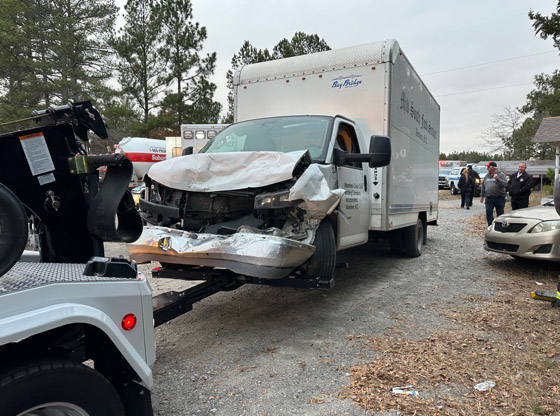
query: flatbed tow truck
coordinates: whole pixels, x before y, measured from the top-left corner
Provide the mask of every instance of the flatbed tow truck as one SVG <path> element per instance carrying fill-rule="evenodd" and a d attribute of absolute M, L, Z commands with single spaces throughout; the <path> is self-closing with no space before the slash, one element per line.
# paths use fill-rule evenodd
<path fill-rule="evenodd" d="M 248 283 L 330 290 L 334 281 L 296 277 L 270 280 L 244 276 L 226 270 L 172 265 L 153 269 L 153 277 L 202 281 L 196 285 L 181 292 L 169 292 L 153 297 L 148 281 L 137 269 L 136 263 L 123 258 L 104 257 L 103 241 L 134 241 L 142 232 L 142 224 L 127 188 L 132 168 L 130 161 L 121 155 L 88 155 L 82 145 L 88 142 L 88 130 L 104 139 L 108 136 L 99 113 L 86 101 L 34 112 L 31 118 L 38 127 L 0 135 L 4 150 L 0 167 L 0 392 L 1 415 L 9 416 L 118 416 L 146 416 L 153 415 L 150 392 L 153 382 L 151 369 L 155 361 L 154 328 L 191 310 L 194 303 L 221 291 L 234 290 Z M 97 168 L 107 165 L 107 173 L 100 187 Z M 38 251 L 30 252 L 23 250 L 31 240 Z"/>

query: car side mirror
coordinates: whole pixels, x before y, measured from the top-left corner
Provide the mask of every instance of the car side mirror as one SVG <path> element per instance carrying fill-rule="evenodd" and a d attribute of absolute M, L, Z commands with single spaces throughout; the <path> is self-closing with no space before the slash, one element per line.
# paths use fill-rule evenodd
<path fill-rule="evenodd" d="M 390 163 L 391 155 L 391 148 L 390 139 L 386 136 L 381 136 L 373 135 L 370 139 L 369 153 L 349 153 L 336 148 L 334 150 L 334 164 L 337 166 L 342 166 L 357 162 L 367 162 L 370 168 L 381 167 L 388 165 Z"/>
<path fill-rule="evenodd" d="M 182 154 L 183 156 L 193 154 L 193 146 L 189 146 L 184 149 L 183 148 Z"/>

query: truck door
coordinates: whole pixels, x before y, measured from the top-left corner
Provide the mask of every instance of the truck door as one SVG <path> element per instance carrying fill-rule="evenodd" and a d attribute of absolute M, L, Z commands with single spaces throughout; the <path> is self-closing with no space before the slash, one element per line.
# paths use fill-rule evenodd
<path fill-rule="evenodd" d="M 339 209 L 342 214 L 338 216 L 337 248 L 341 249 L 365 243 L 368 239 L 368 233 L 371 213 L 369 196 L 367 190 L 368 183 L 363 163 L 357 162 L 342 166 L 337 166 L 338 187 L 344 189 L 345 193 L 339 205 Z M 358 153 L 368 151 L 360 148 L 355 130 L 353 126 L 341 120 L 337 120 L 334 127 L 334 146 L 350 153 Z"/>

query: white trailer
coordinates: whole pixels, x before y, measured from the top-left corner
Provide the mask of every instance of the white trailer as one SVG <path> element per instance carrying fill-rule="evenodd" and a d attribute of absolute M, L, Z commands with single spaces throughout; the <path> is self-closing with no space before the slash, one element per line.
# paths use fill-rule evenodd
<path fill-rule="evenodd" d="M 387 231 L 413 225 L 422 217 L 424 224 L 437 222 L 438 211 L 438 171 L 440 116 L 440 107 L 412 66 L 397 42 L 393 39 L 373 43 L 245 66 L 237 71 L 234 79 L 235 121 L 275 116 L 307 114 L 341 115 L 352 119 L 368 138 L 372 134 L 390 136 L 392 150 L 391 163 L 387 167 L 369 169 L 370 179 L 369 194 L 371 206 L 370 230 Z"/>
<path fill-rule="evenodd" d="M 152 165 L 166 159 L 166 144 L 165 140 L 137 137 L 124 137 L 119 143 L 115 145 L 115 153 L 121 153 L 131 160 L 133 167 L 133 171 L 129 188 L 135 187 L 141 185 L 144 176 Z"/>

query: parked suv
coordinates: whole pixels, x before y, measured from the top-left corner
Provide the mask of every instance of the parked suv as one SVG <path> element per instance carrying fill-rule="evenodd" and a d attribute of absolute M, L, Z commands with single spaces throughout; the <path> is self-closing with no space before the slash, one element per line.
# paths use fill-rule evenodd
<path fill-rule="evenodd" d="M 462 171 L 465 167 L 455 167 L 451 169 L 450 169 L 449 173 L 448 173 L 446 178 L 448 183 L 448 186 L 452 195 L 456 195 L 461 192 L 459 190 L 458 184 L 460 177 L 460 175 Z"/>
<path fill-rule="evenodd" d="M 449 189 L 449 182 L 448 177 L 453 168 L 440 168 L 439 171 L 438 188 L 441 189 Z"/>

